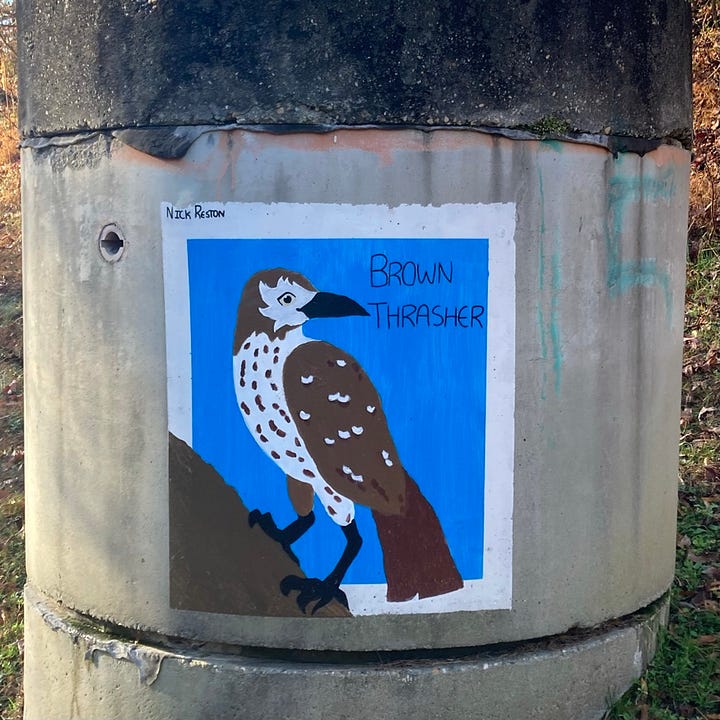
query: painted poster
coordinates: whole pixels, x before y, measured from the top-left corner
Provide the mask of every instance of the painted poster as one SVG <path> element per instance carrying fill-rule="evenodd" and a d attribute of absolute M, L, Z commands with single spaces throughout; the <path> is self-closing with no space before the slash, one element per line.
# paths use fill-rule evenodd
<path fill-rule="evenodd" d="M 162 206 L 170 448 L 170 603 L 175 608 L 252 615 L 342 616 L 510 608 L 512 592 L 512 516 L 514 443 L 515 209 L 513 204 L 386 207 L 377 205 L 197 203 L 186 207 Z"/>

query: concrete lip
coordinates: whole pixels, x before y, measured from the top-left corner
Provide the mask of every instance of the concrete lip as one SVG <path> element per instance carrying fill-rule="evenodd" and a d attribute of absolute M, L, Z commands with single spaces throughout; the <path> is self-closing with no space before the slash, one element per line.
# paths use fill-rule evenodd
<path fill-rule="evenodd" d="M 79 718 L 103 717 L 108 720 L 135 717 L 160 720 L 178 717 L 180 707 L 185 718 L 285 718 L 291 706 L 294 719 L 387 717 L 446 718 L 589 720 L 601 718 L 610 703 L 640 675 L 655 652 L 657 631 L 667 618 L 667 596 L 636 614 L 590 630 L 521 643 L 473 649 L 471 654 L 441 656 L 442 651 L 433 651 L 433 657 L 396 658 L 393 654 L 371 661 L 366 653 L 333 653 L 330 662 L 325 653 L 305 653 L 302 662 L 266 651 L 256 658 L 240 647 L 210 648 L 190 644 L 131 641 L 63 607 L 29 587 L 26 591 L 26 644 L 36 662 L 25 671 L 36 692 L 27 700 L 26 719 Z"/>

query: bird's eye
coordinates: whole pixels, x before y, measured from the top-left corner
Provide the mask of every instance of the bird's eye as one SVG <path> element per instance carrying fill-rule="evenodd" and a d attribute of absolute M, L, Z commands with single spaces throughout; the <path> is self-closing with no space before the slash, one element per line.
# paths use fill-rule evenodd
<path fill-rule="evenodd" d="M 278 300 L 281 305 L 288 306 L 292 304 L 295 299 L 295 297 L 291 292 L 287 292 L 280 296 Z"/>

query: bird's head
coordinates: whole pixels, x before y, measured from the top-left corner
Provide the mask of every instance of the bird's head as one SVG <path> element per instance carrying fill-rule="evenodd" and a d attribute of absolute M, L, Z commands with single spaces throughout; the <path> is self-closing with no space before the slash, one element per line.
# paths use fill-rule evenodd
<path fill-rule="evenodd" d="M 250 278 L 244 287 L 238 313 L 238 327 L 236 331 L 236 344 L 238 340 L 238 334 L 246 333 L 245 338 L 253 331 L 264 332 L 271 337 L 282 337 L 291 329 L 301 326 L 309 319 L 323 317 L 341 317 L 355 315 L 366 316 L 370 314 L 356 302 L 346 296 L 318 291 L 306 277 L 294 271 L 279 268 L 258 272 Z"/>

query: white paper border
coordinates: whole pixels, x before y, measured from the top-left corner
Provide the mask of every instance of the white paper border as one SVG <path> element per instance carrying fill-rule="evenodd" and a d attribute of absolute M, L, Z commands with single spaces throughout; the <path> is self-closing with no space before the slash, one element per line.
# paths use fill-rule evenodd
<path fill-rule="evenodd" d="M 436 597 L 393 603 L 385 601 L 386 584 L 343 585 L 354 615 L 404 614 L 506 609 L 512 607 L 512 542 L 514 451 L 515 339 L 515 203 L 478 204 L 410 205 L 399 206 L 303 203 L 201 203 L 180 209 L 166 202 L 161 205 L 168 383 L 168 422 L 170 432 L 192 445 L 191 356 L 187 238 L 287 238 L 319 239 L 330 238 L 489 238 L 488 339 L 485 454 L 484 578 L 466 581 L 462 589 Z M 208 211 L 224 212 L 221 218 L 201 216 Z"/>

